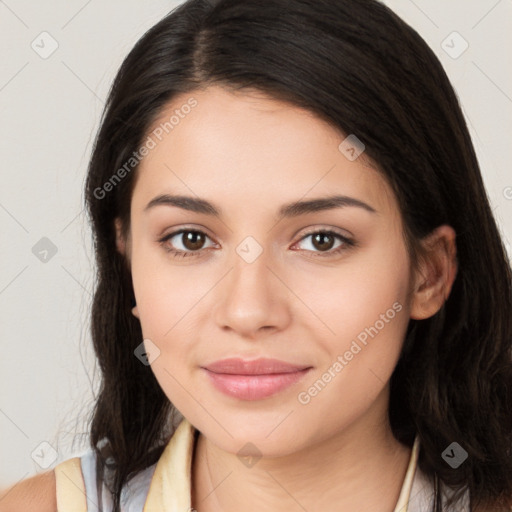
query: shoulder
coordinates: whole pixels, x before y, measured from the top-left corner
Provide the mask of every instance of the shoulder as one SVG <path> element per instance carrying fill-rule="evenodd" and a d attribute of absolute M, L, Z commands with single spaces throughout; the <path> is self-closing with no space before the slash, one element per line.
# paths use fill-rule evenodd
<path fill-rule="evenodd" d="M 57 512 L 56 487 L 55 472 L 51 470 L 26 479 L 10 487 L 0 490 L 0 512 L 24 512 L 28 510 L 38 510 L 38 512 Z"/>

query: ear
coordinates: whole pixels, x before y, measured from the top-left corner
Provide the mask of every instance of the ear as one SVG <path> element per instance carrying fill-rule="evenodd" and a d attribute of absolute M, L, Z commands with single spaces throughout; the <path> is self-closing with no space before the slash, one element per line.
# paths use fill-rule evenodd
<path fill-rule="evenodd" d="M 425 255 L 420 259 L 419 268 L 415 276 L 414 287 L 412 291 L 411 318 L 420 320 L 428 318 L 434 315 L 439 311 L 450 294 L 458 269 L 456 243 L 456 234 L 452 226 L 444 225 L 437 228 L 422 241 L 425 249 Z"/>

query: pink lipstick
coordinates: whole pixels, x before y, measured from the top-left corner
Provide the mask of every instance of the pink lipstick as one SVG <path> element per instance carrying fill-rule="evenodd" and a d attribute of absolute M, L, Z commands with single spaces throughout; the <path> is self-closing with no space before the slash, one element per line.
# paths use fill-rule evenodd
<path fill-rule="evenodd" d="M 287 388 L 302 379 L 310 370 L 312 366 L 302 365 L 297 365 L 274 359 L 261 358 L 254 360 L 245 360 L 238 358 L 229 358 L 212 363 L 202 367 L 205 371 L 216 389 L 229 396 L 244 400 L 259 400 L 273 395 Z"/>

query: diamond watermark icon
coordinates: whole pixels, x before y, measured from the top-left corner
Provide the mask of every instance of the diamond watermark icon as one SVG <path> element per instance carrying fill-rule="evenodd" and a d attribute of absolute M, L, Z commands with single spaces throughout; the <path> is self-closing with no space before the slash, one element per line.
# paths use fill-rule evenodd
<path fill-rule="evenodd" d="M 57 452 L 47 441 L 43 441 L 33 450 L 31 454 L 31 458 L 43 469 L 47 469 L 56 461 L 58 456 Z"/>
<path fill-rule="evenodd" d="M 50 240 L 46 237 L 42 237 L 32 248 L 32 252 L 41 262 L 46 263 L 52 259 L 54 255 L 58 252 L 57 246 Z"/>
<path fill-rule="evenodd" d="M 157 345 L 153 343 L 150 339 L 144 339 L 142 343 L 138 345 L 134 351 L 134 355 L 146 366 L 148 366 L 154 362 L 158 358 L 160 354 L 160 350 Z"/>
<path fill-rule="evenodd" d="M 263 250 L 261 246 L 252 236 L 248 236 L 237 246 L 236 251 L 247 263 L 252 263 L 262 254 Z"/>
<path fill-rule="evenodd" d="M 236 453 L 240 461 L 249 468 L 251 468 L 261 459 L 262 455 L 259 449 L 252 443 L 248 442 Z"/>
<path fill-rule="evenodd" d="M 365 146 L 363 142 L 355 135 L 351 134 L 341 142 L 338 148 L 341 153 L 350 161 L 355 161 L 365 150 Z"/>
<path fill-rule="evenodd" d="M 454 469 L 458 468 L 468 457 L 468 453 L 456 442 L 452 442 L 442 453 L 442 458 Z"/>
<path fill-rule="evenodd" d="M 460 57 L 468 48 L 469 44 L 463 37 L 459 32 L 453 31 L 441 42 L 441 47 L 452 59 L 456 59 Z"/>
<path fill-rule="evenodd" d="M 43 30 L 31 43 L 31 47 L 42 59 L 46 59 L 50 57 L 57 49 L 59 45 L 57 41 L 47 32 Z"/>

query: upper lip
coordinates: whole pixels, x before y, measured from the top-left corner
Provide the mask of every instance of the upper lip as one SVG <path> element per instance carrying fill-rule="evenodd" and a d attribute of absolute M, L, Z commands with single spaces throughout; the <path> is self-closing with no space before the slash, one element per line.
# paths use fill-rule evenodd
<path fill-rule="evenodd" d="M 240 358 L 228 358 L 211 363 L 203 367 L 212 372 L 217 373 L 244 375 L 255 375 L 268 374 L 291 373 L 310 368 L 309 365 L 292 364 L 278 359 L 262 358 L 251 360 L 244 360 Z"/>

